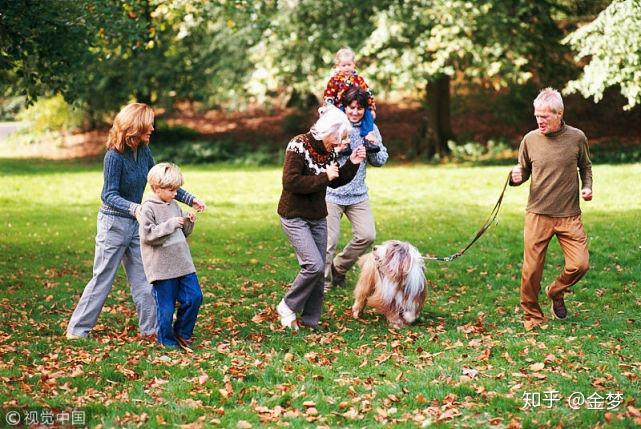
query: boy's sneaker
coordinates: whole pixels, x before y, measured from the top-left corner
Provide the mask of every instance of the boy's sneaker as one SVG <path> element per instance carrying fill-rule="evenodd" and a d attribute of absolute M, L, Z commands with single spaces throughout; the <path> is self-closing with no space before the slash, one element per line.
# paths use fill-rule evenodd
<path fill-rule="evenodd" d="M 332 281 L 332 285 L 336 286 L 337 287 L 343 287 L 345 284 L 345 274 L 343 273 L 339 273 L 333 263 L 331 265 Z"/>
<path fill-rule="evenodd" d="M 296 315 L 287 305 L 283 298 L 277 306 L 277 314 L 278 312 L 280 322 L 283 327 L 289 328 L 294 330 L 298 330 L 298 325 L 296 319 Z"/>
<path fill-rule="evenodd" d="M 78 335 L 77 335 L 67 332 L 66 335 L 66 339 L 71 340 L 76 340 L 85 339 L 86 337 Z"/>
<path fill-rule="evenodd" d="M 546 293 L 548 297 L 552 300 L 551 309 L 554 316 L 558 319 L 565 319 L 567 316 L 567 310 L 562 296 L 559 298 L 554 298 L 549 295 L 550 284 L 546 288 Z"/>
<path fill-rule="evenodd" d="M 373 154 L 378 153 L 381 149 L 380 145 L 372 144 L 366 140 L 362 143 L 365 148 L 367 154 Z"/>

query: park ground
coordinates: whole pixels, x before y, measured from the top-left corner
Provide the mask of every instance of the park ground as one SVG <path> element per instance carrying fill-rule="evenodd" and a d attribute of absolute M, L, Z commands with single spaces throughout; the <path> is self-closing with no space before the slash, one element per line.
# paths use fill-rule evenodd
<path fill-rule="evenodd" d="M 400 330 L 389 329 L 382 318 L 368 311 L 361 321 L 352 319 L 349 310 L 357 272 L 349 274 L 346 288 L 329 292 L 323 310 L 324 332 L 287 332 L 279 326 L 274 308 L 298 270 L 296 259 L 279 226 L 275 210 L 280 190 L 280 167 L 236 167 L 220 164 L 183 167 L 187 189 L 207 200 L 208 210 L 200 215 L 190 244 L 205 296 L 197 327 L 194 353 L 167 351 L 137 336 L 136 317 L 124 275 L 120 273 L 90 340 L 70 341 L 64 338 L 66 323 L 91 273 L 96 217 L 102 178 L 100 162 L 0 158 L 0 173 L 5 190 L 0 197 L 0 253 L 0 355 L 0 402 L 5 413 L 11 410 L 83 410 L 88 426 L 115 427 L 323 427 L 493 427 L 501 428 L 584 427 L 632 428 L 641 425 L 639 283 L 641 276 L 640 204 L 637 191 L 641 164 L 594 165 L 595 201 L 583 204 L 583 218 L 590 240 L 591 270 L 566 299 L 570 313 L 566 321 L 551 320 L 540 331 L 524 332 L 518 297 L 522 249 L 522 224 L 528 188 L 508 188 L 498 222 L 465 256 L 450 263 L 427 263 L 429 293 L 424 311 L 417 324 Z M 390 238 L 410 241 L 426 254 L 449 255 L 463 246 L 484 220 L 501 191 L 509 166 L 411 165 L 395 163 L 367 173 L 379 242 Z M 551 243 L 543 282 L 550 282 L 563 265 L 559 244 Z M 549 314 L 549 301 L 541 295 L 544 310 Z M 342 243 L 347 239 L 348 225 L 344 223 Z"/>

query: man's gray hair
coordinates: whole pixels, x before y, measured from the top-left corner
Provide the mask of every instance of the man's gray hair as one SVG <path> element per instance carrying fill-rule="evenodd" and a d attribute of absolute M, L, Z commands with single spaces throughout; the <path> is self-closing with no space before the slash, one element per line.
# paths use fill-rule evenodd
<path fill-rule="evenodd" d="M 319 108 L 320 117 L 312 127 L 310 131 L 316 140 L 322 140 L 331 135 L 335 135 L 340 139 L 343 134 L 349 134 L 352 128 L 352 126 L 344 112 L 337 108 L 331 105 L 327 105 Z"/>
<path fill-rule="evenodd" d="M 554 113 L 563 113 L 564 109 L 563 100 L 558 90 L 549 87 L 540 91 L 533 103 L 535 109 L 538 108 L 548 108 Z"/>

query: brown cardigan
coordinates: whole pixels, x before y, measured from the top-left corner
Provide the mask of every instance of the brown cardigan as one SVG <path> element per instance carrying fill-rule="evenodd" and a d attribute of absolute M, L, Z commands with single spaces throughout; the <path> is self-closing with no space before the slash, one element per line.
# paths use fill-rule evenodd
<path fill-rule="evenodd" d="M 283 189 L 278 206 L 278 214 L 285 218 L 294 218 L 299 217 L 311 220 L 318 220 L 327 217 L 327 210 L 325 198 L 327 185 L 333 188 L 342 186 L 350 182 L 355 176 L 359 166 L 349 160 L 339 168 L 339 177 L 330 182 L 326 173 L 327 167 L 336 161 L 336 154 L 332 151 L 328 152 L 321 141 L 314 139 L 311 133 L 297 135 L 289 143 L 286 150 L 282 179 Z"/>

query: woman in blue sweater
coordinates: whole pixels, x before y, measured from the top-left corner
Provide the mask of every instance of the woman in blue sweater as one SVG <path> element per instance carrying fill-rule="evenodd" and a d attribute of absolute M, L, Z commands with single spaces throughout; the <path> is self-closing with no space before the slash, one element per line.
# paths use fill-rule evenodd
<path fill-rule="evenodd" d="M 153 130 L 154 112 L 148 105 L 140 103 L 132 103 L 123 108 L 116 116 L 107 141 L 107 151 L 104 158 L 104 183 L 101 195 L 102 204 L 98 214 L 94 264 L 92 278 L 86 286 L 67 327 L 67 338 L 74 339 L 87 337 L 94 326 L 110 291 L 120 263 L 123 264 L 139 319 L 140 333 L 144 336 L 150 336 L 156 333 L 156 309 L 151 286 L 145 277 L 140 250 L 139 227 L 137 218 L 141 210 L 141 203 L 146 184 L 148 172 L 155 163 L 148 145 Z M 184 190 L 179 188 L 176 199 L 200 211 L 205 209 L 205 204 Z"/>

